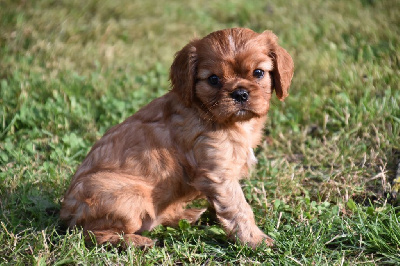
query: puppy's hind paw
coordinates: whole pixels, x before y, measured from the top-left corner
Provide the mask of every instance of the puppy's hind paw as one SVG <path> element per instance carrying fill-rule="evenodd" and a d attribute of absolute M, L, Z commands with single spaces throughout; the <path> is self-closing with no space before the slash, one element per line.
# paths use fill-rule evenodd
<path fill-rule="evenodd" d="M 199 219 L 203 213 L 208 209 L 204 208 L 200 209 L 196 209 L 192 208 L 194 209 L 186 209 L 183 214 L 182 219 L 186 219 L 190 223 L 192 224 L 199 220 Z"/>
<path fill-rule="evenodd" d="M 128 245 L 132 245 L 138 247 L 145 248 L 154 246 L 155 242 L 155 241 L 147 237 L 136 234 L 125 234 L 123 237 L 125 241 L 125 243 L 122 242 L 123 247 L 126 248 Z"/>
<path fill-rule="evenodd" d="M 102 244 L 109 243 L 114 246 L 120 246 L 124 249 L 131 245 L 138 247 L 144 247 L 142 248 L 154 246 L 155 242 L 151 239 L 140 235 L 131 233 L 129 234 L 119 234 L 112 230 L 97 230 L 88 232 L 87 231 L 86 238 L 87 241 L 92 240 L 96 240 L 97 244 Z M 91 237 L 94 236 L 94 238 Z"/>

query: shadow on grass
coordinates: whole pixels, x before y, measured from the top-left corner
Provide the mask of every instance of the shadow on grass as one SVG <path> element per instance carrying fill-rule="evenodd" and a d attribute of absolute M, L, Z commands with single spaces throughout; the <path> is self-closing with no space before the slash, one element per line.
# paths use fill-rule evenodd
<path fill-rule="evenodd" d="M 65 228 L 62 227 L 59 218 L 60 204 L 59 199 L 54 197 L 52 193 L 48 191 L 44 191 L 40 186 L 40 184 L 26 183 L 25 184 L 14 189 L 6 188 L 1 189 L 3 195 L 1 202 L 1 209 L 0 209 L 2 220 L 10 227 L 13 232 L 17 233 L 27 229 L 32 229 L 36 231 L 40 231 L 50 227 L 56 227 L 60 233 L 65 233 Z"/>

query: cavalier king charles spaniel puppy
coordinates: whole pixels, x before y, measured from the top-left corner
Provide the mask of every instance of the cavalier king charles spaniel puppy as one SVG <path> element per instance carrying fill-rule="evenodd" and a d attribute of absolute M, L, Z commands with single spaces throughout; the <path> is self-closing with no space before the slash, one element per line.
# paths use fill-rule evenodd
<path fill-rule="evenodd" d="M 252 150 L 260 143 L 263 127 L 274 90 L 280 101 L 287 97 L 294 69 L 292 58 L 277 42 L 277 37 L 269 30 L 260 34 L 245 28 L 233 28 L 214 32 L 201 39 L 194 39 L 177 53 L 170 70 L 171 90 L 163 96 L 154 100 L 123 122 L 111 128 L 92 148 L 76 172 L 62 202 L 61 217 L 70 227 L 81 226 L 87 238 L 93 235 L 98 243 L 108 242 L 114 244 L 124 243 L 139 246 L 153 245 L 153 240 L 140 234 L 146 230 L 151 230 L 158 225 L 176 226 L 182 218 L 192 223 L 197 221 L 205 209 L 185 208 L 193 199 L 206 198 L 213 208 L 228 237 L 254 248 L 263 243 L 271 247 L 274 241 L 257 227 L 251 207 L 246 201 L 239 182 L 247 174 L 249 169 L 257 161 Z"/>

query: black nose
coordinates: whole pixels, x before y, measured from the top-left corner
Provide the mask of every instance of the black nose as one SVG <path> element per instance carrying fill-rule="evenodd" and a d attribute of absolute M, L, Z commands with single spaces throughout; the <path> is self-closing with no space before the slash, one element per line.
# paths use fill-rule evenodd
<path fill-rule="evenodd" d="M 249 95 L 248 91 L 242 88 L 240 88 L 231 93 L 231 96 L 236 102 L 243 103 L 247 101 L 249 97 Z"/>

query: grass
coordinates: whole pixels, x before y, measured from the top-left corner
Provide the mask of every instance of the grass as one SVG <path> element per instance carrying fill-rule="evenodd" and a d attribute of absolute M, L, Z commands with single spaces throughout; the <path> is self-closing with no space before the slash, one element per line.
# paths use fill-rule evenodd
<path fill-rule="evenodd" d="M 392 182 L 400 155 L 400 7 L 395 0 L 327 1 L 322 0 L 266 1 L 127 1 L 94 1 L 24 1 L 2 0 L 0 7 L 0 264 L 134 264 L 274 264 L 307 265 L 400 264 L 400 201 L 392 195 Z M 265 131 L 265 140 L 256 151 L 259 162 L 250 179 L 243 182 L 243 190 L 255 213 L 258 225 L 277 241 L 274 248 L 259 247 L 255 252 L 246 246 L 229 242 L 211 213 L 207 213 L 195 227 L 182 221 L 179 228 L 158 227 L 148 235 L 159 240 L 154 248 L 142 250 L 131 247 L 125 251 L 107 246 L 89 246 L 84 243 L 81 230 L 63 230 L 58 217 L 59 203 L 75 170 L 95 141 L 111 126 L 122 121 L 151 100 L 169 90 L 168 72 L 174 53 L 195 36 L 202 36 L 214 30 L 235 26 L 249 27 L 256 31 L 271 29 L 279 36 L 280 42 L 293 57 L 296 69 L 289 97 L 283 104 L 274 98 Z"/>

